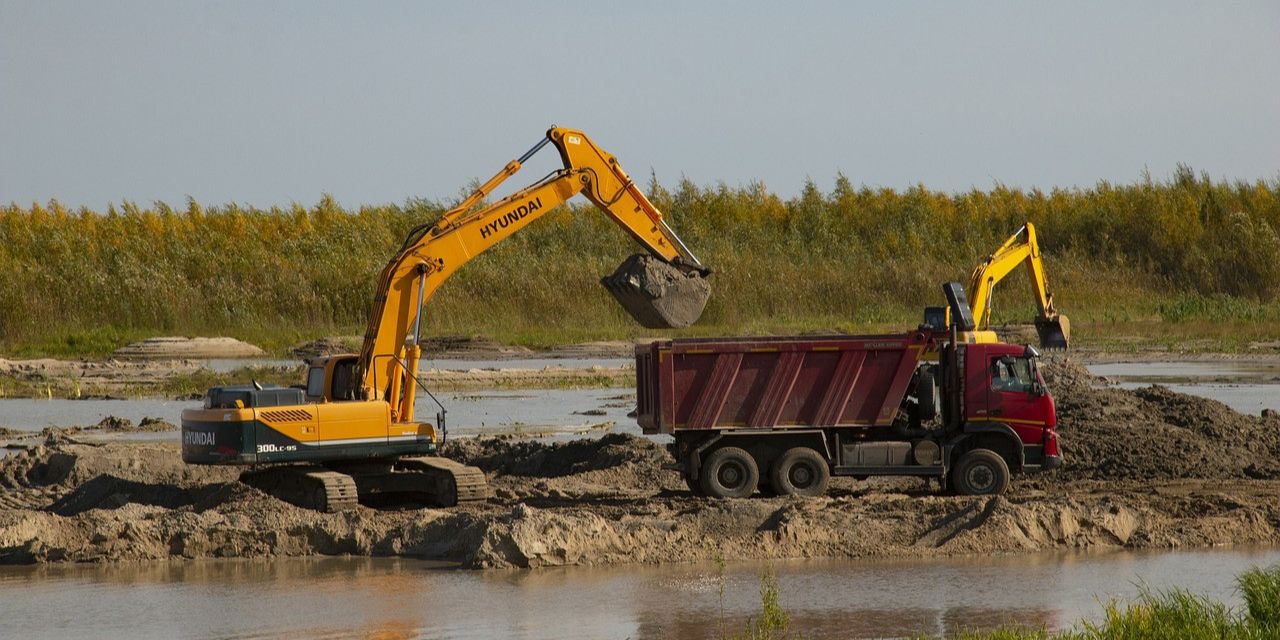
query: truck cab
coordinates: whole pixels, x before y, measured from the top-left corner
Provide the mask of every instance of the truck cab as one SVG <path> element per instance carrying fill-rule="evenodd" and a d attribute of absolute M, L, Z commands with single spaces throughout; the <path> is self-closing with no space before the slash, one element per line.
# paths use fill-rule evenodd
<path fill-rule="evenodd" d="M 1039 353 L 1032 347 L 1001 344 L 966 345 L 969 352 L 965 360 L 967 386 L 965 390 L 965 432 L 976 433 L 997 429 L 1010 431 L 1022 445 L 1020 466 L 1056 466 L 1060 461 L 1056 433 L 1056 408 L 1038 368 Z"/>

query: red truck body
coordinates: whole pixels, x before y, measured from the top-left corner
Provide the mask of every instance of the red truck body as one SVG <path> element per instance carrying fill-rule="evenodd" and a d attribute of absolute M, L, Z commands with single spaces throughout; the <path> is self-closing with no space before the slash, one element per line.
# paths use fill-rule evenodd
<path fill-rule="evenodd" d="M 636 347 L 638 422 L 646 434 L 669 434 L 676 438 L 672 450 L 692 490 L 719 496 L 747 495 L 757 487 L 743 488 L 740 483 L 752 481 L 766 490 L 810 496 L 825 490 L 828 475 L 911 475 L 936 478 L 967 493 L 1001 493 L 1008 484 L 1008 474 L 1054 466 L 1059 462 L 1053 401 L 1037 371 L 1033 348 L 1003 344 L 962 344 L 952 348 L 946 331 L 921 330 L 889 335 L 664 340 Z M 726 477 L 710 476 L 702 467 L 714 458 L 716 474 L 727 463 Z M 979 449 L 988 453 L 964 456 Z"/>

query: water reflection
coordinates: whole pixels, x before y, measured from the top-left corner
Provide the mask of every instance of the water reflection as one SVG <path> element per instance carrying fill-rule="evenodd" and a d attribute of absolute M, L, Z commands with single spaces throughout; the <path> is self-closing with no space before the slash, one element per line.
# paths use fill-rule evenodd
<path fill-rule="evenodd" d="M 139 565 L 0 567 L 0 599 L 6 611 L 23 613 L 6 617 L 4 635 L 28 638 L 77 636 L 243 638 L 311 637 L 462 638 L 706 638 L 741 632 L 759 609 L 760 572 L 768 566 L 777 574 L 783 606 L 807 638 L 840 638 L 933 635 L 1010 625 L 1061 628 L 1100 612 L 1099 598 L 1136 595 L 1139 580 L 1154 588 L 1180 586 L 1239 605 L 1233 578 L 1249 566 L 1280 563 L 1280 549 L 1162 553 L 1056 554 L 925 561 L 781 561 L 770 563 L 731 563 L 722 575 L 715 566 L 688 565 L 477 572 L 442 570 L 442 564 L 403 559 L 290 559 L 156 563 Z"/>

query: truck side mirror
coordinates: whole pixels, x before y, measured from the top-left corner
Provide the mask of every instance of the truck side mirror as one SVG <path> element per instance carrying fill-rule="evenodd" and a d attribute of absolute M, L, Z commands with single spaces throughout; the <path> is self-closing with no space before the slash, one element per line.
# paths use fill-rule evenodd
<path fill-rule="evenodd" d="M 1043 385 L 1038 381 L 1033 381 L 1031 387 L 1031 395 L 1037 397 L 1045 395 L 1045 389 Z"/>

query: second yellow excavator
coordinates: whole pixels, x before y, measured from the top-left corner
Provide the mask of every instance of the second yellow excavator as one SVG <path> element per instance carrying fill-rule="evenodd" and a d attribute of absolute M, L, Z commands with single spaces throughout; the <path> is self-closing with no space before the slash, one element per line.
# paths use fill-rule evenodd
<path fill-rule="evenodd" d="M 995 286 L 1020 265 L 1026 265 L 1039 313 L 1034 321 L 1041 347 L 1053 349 L 1067 349 L 1070 341 L 1070 320 L 1055 309 L 1053 296 L 1050 291 L 1034 224 L 1028 222 L 972 271 L 966 293 L 975 323 L 975 330 L 961 333 L 971 343 L 999 343 L 995 332 L 989 328 Z M 931 307 L 927 315 L 946 315 L 943 321 L 948 327 L 950 323 L 949 315 L 944 308 Z M 926 318 L 926 324 L 938 324 L 938 318 Z"/>
<path fill-rule="evenodd" d="M 427 301 L 452 274 L 477 255 L 508 238 L 577 193 L 585 196 L 650 252 L 632 257 L 601 282 L 636 320 L 647 327 L 682 328 L 698 320 L 710 294 L 705 269 L 611 155 L 599 148 L 581 131 L 553 126 L 540 142 L 435 221 L 413 228 L 379 277 L 361 353 L 309 360 L 305 384 L 287 388 L 248 385 L 210 388 L 203 407 L 182 412 L 182 456 L 187 463 L 252 466 L 240 479 L 295 504 L 323 510 L 344 509 L 359 501 L 405 500 L 446 506 L 485 498 L 487 488 L 481 470 L 435 456 L 447 433 L 443 406 L 433 422 L 415 418 L 417 390 L 427 391 L 419 376 L 421 314 Z M 542 180 L 488 206 L 476 206 L 547 143 L 557 147 L 564 166 Z"/>

